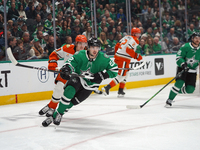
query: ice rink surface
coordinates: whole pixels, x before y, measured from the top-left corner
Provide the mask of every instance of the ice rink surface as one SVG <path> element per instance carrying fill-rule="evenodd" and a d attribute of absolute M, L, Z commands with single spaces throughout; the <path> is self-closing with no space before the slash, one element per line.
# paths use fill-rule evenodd
<path fill-rule="evenodd" d="M 49 100 L 25 103 L 0 106 L 0 111 L 1 115 L 0 120 L 0 149 L 5 150 L 200 150 L 200 97 L 197 95 L 178 95 L 175 99 L 172 108 L 164 108 L 165 102 L 168 97 L 169 91 L 173 84 L 170 84 L 147 104 L 141 109 L 127 109 L 125 105 L 141 105 L 155 94 L 164 85 L 129 90 L 125 90 L 126 94 L 124 98 L 117 98 L 117 92 L 111 92 L 109 96 L 99 95 L 94 94 L 88 99 L 79 105 L 73 107 L 69 112 L 64 115 L 60 126 L 55 127 L 52 123 L 49 127 L 42 127 L 41 123 L 47 117 L 38 115 L 38 111 L 49 102 Z"/>

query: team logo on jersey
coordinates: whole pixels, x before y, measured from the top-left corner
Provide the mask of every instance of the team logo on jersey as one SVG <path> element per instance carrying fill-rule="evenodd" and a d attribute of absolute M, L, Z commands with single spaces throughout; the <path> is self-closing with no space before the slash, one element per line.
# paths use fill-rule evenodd
<path fill-rule="evenodd" d="M 37 73 L 39 81 L 43 83 L 47 82 L 49 78 L 49 72 L 44 70 L 38 70 L 38 73 Z M 40 68 L 46 69 L 48 69 L 44 66 L 43 66 Z"/>
<path fill-rule="evenodd" d="M 164 63 L 163 58 L 155 58 L 155 75 L 163 75 L 164 73 Z"/>
<path fill-rule="evenodd" d="M 198 63 L 198 60 L 195 59 L 195 55 L 191 58 L 187 58 L 187 64 L 191 64 L 190 65 L 192 68 L 194 64 Z"/>
<path fill-rule="evenodd" d="M 81 75 L 88 76 L 92 76 L 93 75 L 90 71 L 90 67 L 85 71 L 79 70 L 81 71 Z"/>

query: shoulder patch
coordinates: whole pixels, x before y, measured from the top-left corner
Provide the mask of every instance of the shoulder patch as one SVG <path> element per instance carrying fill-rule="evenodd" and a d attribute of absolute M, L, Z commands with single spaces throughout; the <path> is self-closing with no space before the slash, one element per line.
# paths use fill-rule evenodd
<path fill-rule="evenodd" d="M 104 57 L 107 58 L 109 58 L 109 56 L 105 53 L 104 52 Z"/>
<path fill-rule="evenodd" d="M 186 45 L 184 44 L 180 47 L 184 47 Z"/>
<path fill-rule="evenodd" d="M 73 54 L 76 55 L 81 51 L 78 51 Z"/>

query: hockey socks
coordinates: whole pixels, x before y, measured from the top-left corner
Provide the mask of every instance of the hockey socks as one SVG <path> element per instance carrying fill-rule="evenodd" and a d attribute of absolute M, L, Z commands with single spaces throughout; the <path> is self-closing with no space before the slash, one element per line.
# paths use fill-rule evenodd
<path fill-rule="evenodd" d="M 125 85 L 125 83 L 124 82 L 120 82 L 119 84 L 119 88 L 124 89 Z"/>
<path fill-rule="evenodd" d="M 56 103 L 51 100 L 48 105 L 50 108 L 55 109 L 56 109 L 57 106 L 59 101 Z"/>
<path fill-rule="evenodd" d="M 73 107 L 72 101 L 71 103 L 70 101 L 68 105 L 64 104 L 61 102 L 59 104 L 59 108 L 58 106 L 57 111 L 54 112 L 53 117 L 54 119 L 56 116 L 58 111 L 60 114 L 64 114 L 65 110 L 69 110 L 72 106 Z"/>
<path fill-rule="evenodd" d="M 183 86 L 179 92 L 179 93 L 186 94 L 192 94 L 194 92 L 195 88 L 195 87 L 191 85 L 186 85 L 188 86 Z"/>
<path fill-rule="evenodd" d="M 173 100 L 179 92 L 184 83 L 184 81 L 180 79 L 179 80 L 178 79 L 172 88 L 170 92 L 169 97 L 168 99 Z"/>
<path fill-rule="evenodd" d="M 57 109 L 57 110 L 60 114 L 64 114 L 64 112 L 69 110 L 73 105 L 71 101 L 71 100 L 74 96 L 76 92 L 75 88 L 72 86 L 70 85 L 66 87 L 63 94 L 63 97 L 61 97 L 61 102 L 60 100 L 59 105 Z M 56 110 L 53 115 L 53 117 L 55 117 L 57 113 Z"/>
<path fill-rule="evenodd" d="M 109 83 L 110 87 L 111 88 L 117 85 L 119 83 L 115 84 L 117 83 L 113 80 Z"/>

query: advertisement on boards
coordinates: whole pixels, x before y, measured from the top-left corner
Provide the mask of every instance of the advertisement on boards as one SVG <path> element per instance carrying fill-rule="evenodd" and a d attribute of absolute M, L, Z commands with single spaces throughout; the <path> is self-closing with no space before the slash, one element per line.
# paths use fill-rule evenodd
<path fill-rule="evenodd" d="M 54 87 L 54 81 L 57 75 L 58 74 L 46 71 L 45 71 L 26 68 L 14 66 L 12 63 L 0 63 L 0 96 L 6 95 L 17 94 L 29 93 L 45 91 L 52 91 Z M 157 56 L 153 56 L 143 57 L 143 60 L 145 60 L 145 65 L 136 70 L 130 70 L 128 75 L 127 82 L 139 81 L 156 79 L 163 78 L 174 77 L 176 72 L 176 70 L 175 55 L 155 55 Z M 48 61 L 38 61 L 30 62 L 26 61 L 28 62 L 19 62 L 22 64 L 33 66 L 37 67 L 48 68 Z M 133 68 L 141 64 L 142 62 L 143 61 L 139 62 L 136 60 L 132 59 L 130 66 L 130 68 Z M 107 84 L 112 80 L 110 79 L 106 79 L 106 80 L 101 83 L 103 84 Z M 58 62 L 58 66 L 62 66 L 63 62 L 63 60 L 59 60 Z"/>

